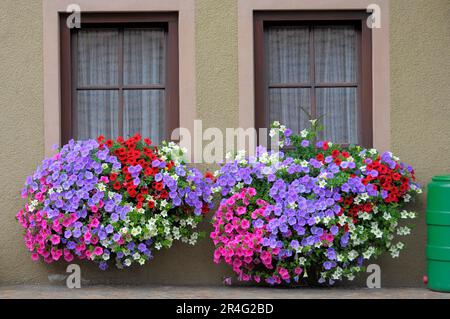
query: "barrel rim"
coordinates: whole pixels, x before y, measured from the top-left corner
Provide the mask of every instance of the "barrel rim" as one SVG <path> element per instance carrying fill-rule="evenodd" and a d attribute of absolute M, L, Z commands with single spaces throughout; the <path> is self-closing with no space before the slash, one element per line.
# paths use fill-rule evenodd
<path fill-rule="evenodd" d="M 431 179 L 434 181 L 449 181 L 450 183 L 450 175 L 438 175 L 436 176 L 435 176 Z"/>

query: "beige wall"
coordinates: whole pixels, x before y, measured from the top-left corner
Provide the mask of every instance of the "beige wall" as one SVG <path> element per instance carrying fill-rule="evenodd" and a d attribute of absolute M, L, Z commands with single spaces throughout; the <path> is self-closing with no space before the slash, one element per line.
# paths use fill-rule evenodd
<path fill-rule="evenodd" d="M 391 140 L 392 150 L 403 160 L 411 164 L 416 170 L 419 182 L 426 185 L 434 174 L 450 174 L 450 88 L 450 2 L 446 0 L 391 0 Z M 426 271 L 425 254 L 426 231 L 425 216 L 425 193 L 416 206 L 420 214 L 416 229 L 406 242 L 407 246 L 401 258 L 393 262 L 383 258 L 383 269 L 393 285 L 402 285 L 410 283 L 420 284 L 423 275 Z"/>
<path fill-rule="evenodd" d="M 48 274 L 64 274 L 65 264 L 47 265 L 32 262 L 22 243 L 20 228 L 13 218 L 22 203 L 19 197 L 19 191 L 27 174 L 32 172 L 44 155 L 42 8 L 41 1 L 17 0 L 3 0 L 0 4 L 0 73 L 2 77 L 0 96 L 0 178 L 2 182 L 0 191 L 0 283 L 48 283 Z M 449 87 L 450 62 L 448 55 L 450 51 L 450 6 L 448 0 L 390 0 L 391 90 L 391 149 L 404 160 L 415 166 L 420 182 L 425 184 L 433 174 L 450 173 L 450 93 Z M 238 126 L 239 120 L 237 0 L 196 0 L 196 32 L 195 47 L 196 93 L 197 117 L 204 120 L 204 127 L 213 126 L 221 128 Z M 95 266 L 82 263 L 83 278 L 92 282 L 188 284 L 220 284 L 224 275 L 231 274 L 226 267 L 212 264 L 212 243 L 207 239 L 195 247 L 179 245 L 158 254 L 150 264 L 125 271 L 111 270 L 102 273 Z M 426 240 L 424 218 L 424 195 L 418 205 L 421 215 L 414 233 L 407 241 L 408 247 L 399 259 L 381 258 L 383 285 L 420 286 L 425 269 L 424 245 Z M 211 227 L 205 221 L 203 228 L 207 230 Z"/>

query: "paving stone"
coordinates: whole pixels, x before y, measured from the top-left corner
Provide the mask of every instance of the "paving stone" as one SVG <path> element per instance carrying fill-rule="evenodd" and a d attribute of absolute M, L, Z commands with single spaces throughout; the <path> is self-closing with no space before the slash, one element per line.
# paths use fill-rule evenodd
<path fill-rule="evenodd" d="M 129 286 L 97 285 L 83 286 L 79 289 L 70 289 L 64 286 L 46 285 L 16 285 L 14 286 L 0 286 L 0 298 L 5 299 L 27 298 L 36 299 L 65 299 L 69 298 L 94 299 L 101 298 L 114 299 L 118 298 L 129 299 L 160 299 L 171 298 L 194 299 L 201 298 L 238 299 L 242 298 L 259 299 L 331 299 L 408 299 L 450 299 L 450 293 L 434 292 L 424 288 L 383 288 L 379 289 L 357 288 L 294 288 L 290 289 L 284 288 L 228 287 L 179 286 Z"/>

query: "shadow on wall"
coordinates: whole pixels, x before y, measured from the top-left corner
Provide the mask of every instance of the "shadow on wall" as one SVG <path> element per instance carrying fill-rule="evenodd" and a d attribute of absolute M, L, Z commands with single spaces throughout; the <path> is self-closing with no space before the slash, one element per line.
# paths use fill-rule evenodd
<path fill-rule="evenodd" d="M 137 285 L 191 285 L 202 286 L 211 285 L 222 286 L 224 277 L 231 277 L 233 285 L 240 286 L 248 285 L 237 281 L 229 266 L 222 264 L 217 265 L 213 261 L 213 252 L 214 246 L 208 236 L 212 228 L 209 218 L 200 225 L 200 229 L 206 232 L 207 237 L 194 246 L 176 242 L 171 248 L 155 252 L 155 258 L 143 266 L 135 265 L 127 269 L 119 270 L 112 263 L 106 271 L 101 271 L 95 263 L 84 261 L 72 262 L 79 265 L 81 270 L 82 285 L 114 284 Z M 423 285 L 422 278 L 425 273 L 425 255 L 426 227 L 424 223 L 425 213 L 425 205 L 424 194 L 415 206 L 421 215 L 411 236 L 404 236 L 405 248 L 397 259 L 392 259 L 388 254 L 370 263 L 381 265 L 381 287 L 395 287 L 404 286 L 419 287 Z M 19 254 L 26 255 L 25 268 L 35 268 L 31 271 L 41 276 L 34 278 L 26 278 L 20 283 L 15 278 L 14 283 L 29 284 L 35 283 L 40 284 L 65 285 L 67 276 L 66 269 L 69 263 L 59 262 L 48 265 L 42 261 L 36 262 L 32 261 L 26 249 L 22 244 Z M 354 281 L 337 282 L 334 286 L 351 287 L 366 287 L 366 280 L 370 273 L 360 273 Z M 13 240 L 21 241 L 19 234 Z M 421 251 L 417 251 L 419 246 Z"/>

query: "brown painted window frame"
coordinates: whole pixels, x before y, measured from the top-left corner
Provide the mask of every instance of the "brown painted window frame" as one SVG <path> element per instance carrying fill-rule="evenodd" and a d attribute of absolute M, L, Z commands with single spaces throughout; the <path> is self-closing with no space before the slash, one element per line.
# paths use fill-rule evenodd
<path fill-rule="evenodd" d="M 131 89 L 165 89 L 165 117 L 166 130 L 164 138 L 169 141 L 173 130 L 179 127 L 179 59 L 178 36 L 178 12 L 145 12 L 131 13 L 81 13 L 81 28 L 86 27 L 112 27 L 122 29 L 126 27 L 135 27 L 164 26 L 167 31 L 166 67 L 166 79 L 164 85 L 129 85 L 125 86 L 123 83 L 123 70 L 119 74 L 119 85 L 115 88 L 119 90 L 119 135 L 123 135 L 123 126 L 124 90 Z M 72 50 L 74 43 L 73 31 L 67 27 L 66 22 L 68 15 L 67 13 L 60 13 L 60 53 L 61 97 L 61 144 L 67 143 L 76 134 L 74 124 L 76 120 L 74 110 L 75 84 L 76 82 L 73 70 L 74 66 L 72 54 Z M 119 69 L 122 69 L 123 63 L 123 58 L 119 55 Z"/>
<path fill-rule="evenodd" d="M 311 72 L 309 85 L 302 84 L 286 85 L 292 88 L 311 88 L 311 95 L 312 115 L 316 117 L 315 110 L 315 91 L 317 87 L 358 87 L 357 100 L 359 109 L 358 124 L 359 129 L 358 136 L 361 145 L 367 147 L 373 147 L 373 130 L 372 119 L 373 115 L 372 96 L 372 32 L 366 23 L 369 13 L 358 10 L 338 10 L 332 11 L 325 10 L 321 11 L 254 11 L 254 70 L 255 92 L 255 129 L 266 128 L 270 125 L 267 118 L 268 110 L 268 90 L 269 86 L 266 66 L 265 64 L 264 31 L 265 26 L 274 25 L 305 25 L 312 26 L 322 24 L 354 24 L 357 28 L 358 65 L 357 80 L 357 85 L 348 86 L 335 83 L 319 84 L 315 82 L 315 72 Z M 314 53 L 314 42 L 310 40 L 310 54 Z"/>

